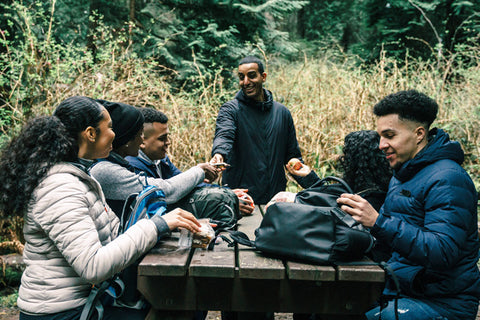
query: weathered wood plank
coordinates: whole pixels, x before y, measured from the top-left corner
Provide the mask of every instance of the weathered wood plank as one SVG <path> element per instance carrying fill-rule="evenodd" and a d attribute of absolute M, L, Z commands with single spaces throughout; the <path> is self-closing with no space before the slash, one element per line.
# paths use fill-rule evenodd
<path fill-rule="evenodd" d="M 138 289 L 151 304 L 154 309 L 173 310 L 197 310 L 196 298 L 197 292 L 193 277 L 174 277 L 152 276 L 141 276 L 139 275 L 137 279 L 137 285 Z"/>
<path fill-rule="evenodd" d="M 337 266 L 337 277 L 338 281 L 353 281 L 372 282 L 383 283 L 385 280 L 385 275 L 383 269 L 376 265 L 355 265 L 341 265 Z"/>
<path fill-rule="evenodd" d="M 178 249 L 178 241 L 179 233 L 175 231 L 170 238 L 160 241 L 144 258 L 140 263 L 138 269 L 138 276 L 184 276 L 187 272 L 187 265 L 189 258 L 189 253 L 190 249 Z"/>
<path fill-rule="evenodd" d="M 208 250 L 197 248 L 194 253 L 189 268 L 189 274 L 194 277 L 208 277 L 229 278 L 233 278 L 235 275 L 235 249 L 232 247 L 228 247 L 227 243 L 219 239 L 213 250 Z"/>
<path fill-rule="evenodd" d="M 322 266 L 286 261 L 286 269 L 288 278 L 294 280 L 302 280 L 325 281 L 335 281 L 336 271 L 333 267 L 329 266 Z"/>
<path fill-rule="evenodd" d="M 254 210 L 252 215 L 248 216 L 244 216 L 243 218 L 238 221 L 238 230 L 243 232 L 252 240 L 256 239 L 255 238 L 255 230 L 259 227 L 263 217 L 261 212 L 260 210 L 260 206 L 257 205 Z"/>

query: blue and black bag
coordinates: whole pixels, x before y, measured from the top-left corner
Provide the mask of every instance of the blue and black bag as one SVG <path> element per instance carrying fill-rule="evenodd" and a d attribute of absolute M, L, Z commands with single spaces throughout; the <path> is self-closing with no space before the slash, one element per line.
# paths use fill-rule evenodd
<path fill-rule="evenodd" d="M 142 257 L 113 277 L 93 287 L 83 310 L 80 320 L 90 320 L 97 313 L 96 319 L 101 320 L 103 317 L 103 305 L 110 305 L 138 309 L 142 309 L 148 306 L 137 289 L 137 273 L 138 265 L 143 257 Z M 167 205 L 165 201 L 165 194 L 158 186 L 146 185 L 140 193 L 135 193 L 130 195 L 125 202 L 120 218 L 119 236 L 138 221 L 145 218 L 149 219 L 156 214 L 164 215 L 167 211 Z"/>

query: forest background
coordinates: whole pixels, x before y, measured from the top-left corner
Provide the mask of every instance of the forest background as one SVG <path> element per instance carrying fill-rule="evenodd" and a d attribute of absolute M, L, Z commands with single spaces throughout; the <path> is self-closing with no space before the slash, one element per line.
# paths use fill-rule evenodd
<path fill-rule="evenodd" d="M 308 1 L 286 0 L 7 0 L 0 3 L 0 151 L 27 121 L 36 115 L 51 114 L 57 104 L 69 96 L 80 95 L 157 108 L 167 113 L 173 139 L 169 154 L 173 161 L 181 170 L 209 160 L 216 116 L 222 103 L 233 98 L 239 86 L 235 71 L 239 59 L 248 54 L 257 55 L 266 61 L 267 88 L 273 91 L 275 99 L 286 105 L 293 115 L 304 160 L 321 176 L 339 174 L 336 163 L 345 135 L 351 131 L 376 128 L 371 106 L 389 93 L 412 88 L 421 91 L 437 100 L 440 106 L 439 118 L 434 125 L 445 129 L 453 139 L 461 143 L 466 155 L 465 168 L 480 188 L 480 0 L 433 0 L 429 1 L 407 0 Z M 22 218 L 5 217 L 0 211 L 0 254 L 22 251 Z M 17 286 L 18 274 L 4 270 L 0 280 L 0 288 L 11 288 Z M 297 190 L 296 184 L 290 180 L 288 190 Z M 15 293 L 4 298 L 15 302 Z"/>

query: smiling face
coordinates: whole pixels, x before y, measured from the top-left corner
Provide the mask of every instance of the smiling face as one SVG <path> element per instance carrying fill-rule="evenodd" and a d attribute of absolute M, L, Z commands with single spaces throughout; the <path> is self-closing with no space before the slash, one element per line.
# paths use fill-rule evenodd
<path fill-rule="evenodd" d="M 169 136 L 169 131 L 167 123 L 154 122 L 152 123 L 146 123 L 144 127 L 144 138 L 143 143 L 141 146 L 142 151 L 152 160 L 159 160 L 165 158 L 169 146 L 171 142 Z"/>
<path fill-rule="evenodd" d="M 245 95 L 250 98 L 257 101 L 263 101 L 263 84 L 266 79 L 266 72 L 261 73 L 259 72 L 257 63 L 247 63 L 239 66 L 238 71 L 239 83 L 242 90 Z"/>
<path fill-rule="evenodd" d="M 108 112 L 104 108 L 102 112 L 103 117 L 95 128 L 88 126 L 83 132 L 79 134 L 79 150 L 78 157 L 93 160 L 93 159 L 106 158 L 112 149 L 112 145 L 115 135 L 113 131 L 111 118 Z"/>
<path fill-rule="evenodd" d="M 112 145 L 115 135 L 112 128 L 112 123 L 111 118 L 108 112 L 105 109 L 103 112 L 103 118 L 100 122 L 98 126 L 98 132 L 96 142 L 96 149 L 98 153 L 97 158 L 103 158 L 107 157 L 112 149 Z"/>
<path fill-rule="evenodd" d="M 377 120 L 377 131 L 380 136 L 380 142 L 379 147 L 386 155 L 386 157 L 390 165 L 394 169 L 398 169 L 406 162 L 414 158 L 417 153 L 427 144 L 426 131 L 424 127 L 417 123 L 412 121 L 399 119 L 398 114 L 388 114 L 390 115 L 380 116 Z"/>

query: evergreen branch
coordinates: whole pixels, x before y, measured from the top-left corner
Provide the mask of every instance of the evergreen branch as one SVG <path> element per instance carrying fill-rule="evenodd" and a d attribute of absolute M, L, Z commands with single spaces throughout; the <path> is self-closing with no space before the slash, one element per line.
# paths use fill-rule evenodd
<path fill-rule="evenodd" d="M 439 59 L 442 55 L 442 48 L 441 50 L 442 44 L 442 40 L 438 33 L 437 33 L 436 29 L 431 21 L 426 15 L 424 11 L 417 5 L 410 0 L 407 1 L 418 10 L 419 10 L 422 15 L 424 18 L 428 23 L 432 29 L 437 39 L 439 45 L 438 52 L 438 57 Z"/>

